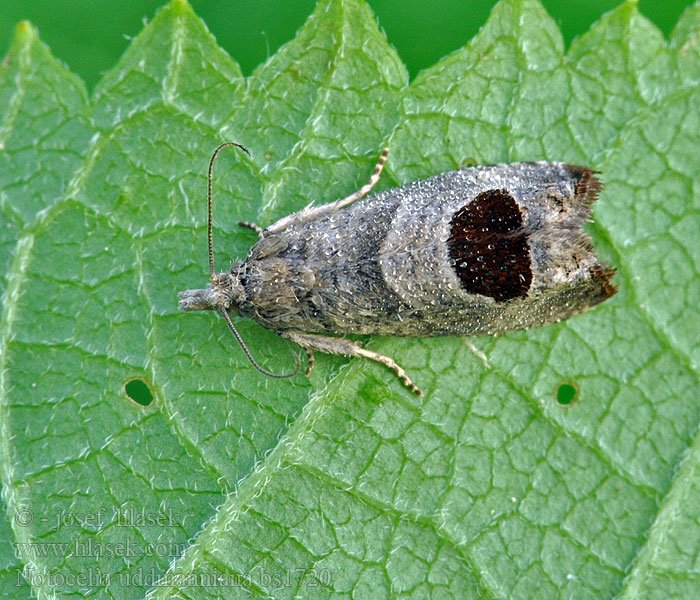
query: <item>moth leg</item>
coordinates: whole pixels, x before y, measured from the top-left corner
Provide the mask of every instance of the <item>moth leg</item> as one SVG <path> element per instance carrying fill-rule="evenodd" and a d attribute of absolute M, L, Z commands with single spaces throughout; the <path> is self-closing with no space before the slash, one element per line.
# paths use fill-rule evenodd
<path fill-rule="evenodd" d="M 477 166 L 480 164 L 475 158 L 471 157 L 469 157 L 460 164 L 458 168 L 459 170 L 472 167 Z"/>
<path fill-rule="evenodd" d="M 376 361 L 390 368 L 411 391 L 422 397 L 423 393 L 411 380 L 403 369 L 390 357 L 363 348 L 358 344 L 347 339 L 302 333 L 294 331 L 284 331 L 279 334 L 285 338 L 296 343 L 306 350 L 307 354 L 315 350 L 320 352 L 365 358 Z"/>
<path fill-rule="evenodd" d="M 293 225 L 299 225 L 333 213 L 366 196 L 378 182 L 389 152 L 389 148 L 385 148 L 382 153 L 368 182 L 358 190 L 345 198 L 318 206 L 309 206 L 295 213 L 293 213 L 279 220 L 265 229 L 264 235 L 279 232 Z"/>
<path fill-rule="evenodd" d="M 238 221 L 238 225 L 244 227 L 254 230 L 258 235 L 259 239 L 263 239 L 263 230 L 261 227 L 254 223 L 246 221 Z"/>
<path fill-rule="evenodd" d="M 307 355 L 307 368 L 305 372 L 305 376 L 309 377 L 313 370 L 315 364 L 315 360 L 313 350 L 307 347 L 303 347 Z"/>

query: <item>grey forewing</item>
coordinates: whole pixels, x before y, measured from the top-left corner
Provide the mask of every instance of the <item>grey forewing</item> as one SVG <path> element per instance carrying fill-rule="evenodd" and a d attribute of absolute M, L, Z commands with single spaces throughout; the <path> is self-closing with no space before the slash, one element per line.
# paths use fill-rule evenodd
<path fill-rule="evenodd" d="M 241 305 L 241 312 L 276 330 L 294 329 L 307 332 L 372 333 L 395 335 L 437 335 L 494 333 L 549 323 L 573 315 L 607 297 L 609 279 L 591 251 L 588 238 L 580 231 L 594 198 L 577 197 L 580 168 L 561 163 L 516 163 L 472 168 L 443 174 L 366 198 L 330 216 L 271 235 L 254 246 L 239 273 L 249 301 Z M 448 243 L 453 215 L 481 193 L 494 189 L 507 189 L 521 209 L 532 259 L 533 277 L 527 296 L 513 301 L 500 301 L 464 290 L 449 254 Z M 573 264 L 565 264 L 552 248 L 560 245 L 557 236 L 568 236 L 566 243 L 576 245 Z"/>

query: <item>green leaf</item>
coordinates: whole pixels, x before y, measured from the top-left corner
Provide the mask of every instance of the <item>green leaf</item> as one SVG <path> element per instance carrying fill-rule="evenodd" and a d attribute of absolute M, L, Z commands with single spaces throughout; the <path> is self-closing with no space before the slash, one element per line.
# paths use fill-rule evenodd
<path fill-rule="evenodd" d="M 21 24 L 0 73 L 0 291 L 0 469 L 7 510 L 0 532 L 5 545 L 0 577 L 7 598 L 45 597 L 166 598 L 242 597 L 365 598 L 693 598 L 700 583 L 699 441 L 700 215 L 700 7 L 687 10 L 668 43 L 629 1 L 607 15 L 565 53 L 559 29 L 536 0 L 502 0 L 473 41 L 408 83 L 406 70 L 362 0 L 322 0 L 298 35 L 246 80 L 183 0 L 174 0 L 148 25 L 88 100 L 82 83 L 52 58 L 29 25 Z M 620 292 L 606 304 L 562 324 L 496 338 L 367 339 L 368 347 L 395 356 L 427 394 L 418 400 L 378 364 L 321 356 L 312 379 L 268 380 L 255 371 L 215 315 L 178 314 L 176 292 L 206 282 L 205 199 L 208 154 L 224 138 L 250 146 L 251 158 L 233 149 L 222 154 L 215 171 L 215 240 L 218 266 L 245 255 L 255 236 L 235 225 L 240 218 L 265 224 L 306 204 L 339 198 L 365 183 L 384 144 L 393 149 L 380 187 L 403 183 L 472 161 L 569 160 L 600 169 L 605 186 L 590 231 L 601 254 L 617 267 Z M 280 372 L 292 366 L 287 342 L 242 319 L 236 323 L 260 363 Z M 139 402 L 129 399 L 126 385 L 136 379 L 145 391 Z M 556 404 L 560 387 L 576 390 L 573 403 Z"/>

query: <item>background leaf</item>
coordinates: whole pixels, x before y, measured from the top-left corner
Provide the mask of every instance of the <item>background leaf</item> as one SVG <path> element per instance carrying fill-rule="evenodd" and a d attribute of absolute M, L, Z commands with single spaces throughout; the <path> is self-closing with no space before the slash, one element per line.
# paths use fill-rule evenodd
<path fill-rule="evenodd" d="M 134 36 L 142 29 L 144 20 L 152 18 L 162 4 L 159 0 L 144 0 L 122 4 L 117 12 L 111 0 L 75 0 L 58 4 L 50 0 L 5 0 L 0 15 L 0 40 L 9 40 L 15 24 L 25 18 L 36 25 L 55 55 L 82 77 L 90 90 L 98 83 L 104 73 L 115 64 Z M 369 4 L 413 77 L 472 38 L 486 20 L 497 0 L 435 0 L 429 4 L 422 0 L 369 0 Z M 293 36 L 313 10 L 314 0 L 296 0 L 292 2 L 260 2 L 256 0 L 239 0 L 235 3 L 224 0 L 192 0 L 191 5 L 198 16 L 205 21 L 221 46 L 240 63 L 243 73 L 248 75 Z M 543 5 L 560 27 L 567 46 L 605 13 L 620 4 L 617 0 L 544 0 Z M 684 10 L 693 4 L 693 0 L 639 0 L 639 11 L 658 26 L 665 36 L 669 35 Z"/>
<path fill-rule="evenodd" d="M 120 597 L 240 597 L 692 597 L 698 581 L 698 342 L 700 293 L 698 233 L 700 7 L 686 11 L 668 43 L 630 2 L 607 15 L 566 52 L 557 25 L 535 0 L 504 0 L 471 42 L 409 82 L 406 70 L 361 0 L 323 0 L 296 37 L 246 79 L 182 0 L 175 0 L 146 27 L 88 99 L 82 83 L 53 59 L 29 25 L 20 24 L 0 75 L 0 198 L 3 307 L 0 328 L 2 481 L 8 516 L 0 535 L 14 546 L 34 595 Z M 534 159 L 579 161 L 600 170 L 606 186 L 590 230 L 601 253 L 618 268 L 619 294 L 596 310 L 556 326 L 494 338 L 370 339 L 367 345 L 397 357 L 427 393 L 420 401 L 377 365 L 325 357 L 311 379 L 267 380 L 249 366 L 221 322 L 211 315 L 177 314 L 175 293 L 206 281 L 203 191 L 209 151 L 222 138 L 250 145 L 252 158 L 231 150 L 216 166 L 217 264 L 243 257 L 255 235 L 234 225 L 240 218 L 264 224 L 311 201 L 331 201 L 364 184 L 384 144 L 393 148 L 381 187 L 400 184 L 466 163 Z M 239 328 L 262 363 L 283 371 L 292 363 L 279 337 L 242 320 Z M 10 598 L 28 597 L 27 583 L 17 586 L 19 561 L 8 552 L 0 569 Z M 145 382 L 154 398 L 144 406 L 128 399 L 124 385 L 135 379 Z M 575 402 L 564 408 L 555 402 L 560 386 L 575 385 Z M 219 576 L 208 588 L 180 576 Z"/>

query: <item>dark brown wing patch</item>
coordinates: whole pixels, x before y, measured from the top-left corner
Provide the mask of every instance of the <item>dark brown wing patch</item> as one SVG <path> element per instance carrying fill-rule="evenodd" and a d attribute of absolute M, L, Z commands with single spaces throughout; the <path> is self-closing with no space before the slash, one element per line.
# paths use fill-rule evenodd
<path fill-rule="evenodd" d="M 526 296 L 532 282 L 530 251 L 526 232 L 522 228 L 523 221 L 520 208 L 511 194 L 504 190 L 494 189 L 483 192 L 455 213 L 451 222 L 451 233 L 448 243 L 449 251 L 456 272 L 467 292 L 491 297 L 500 302 Z"/>

